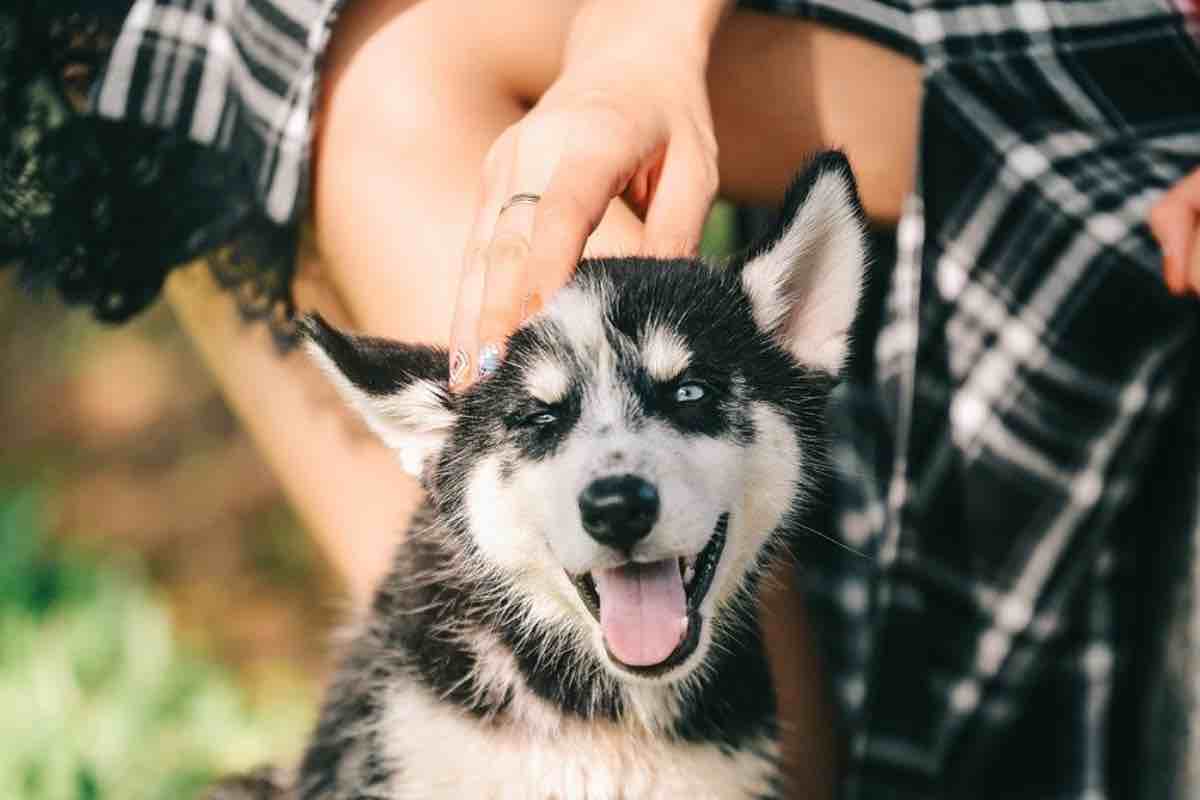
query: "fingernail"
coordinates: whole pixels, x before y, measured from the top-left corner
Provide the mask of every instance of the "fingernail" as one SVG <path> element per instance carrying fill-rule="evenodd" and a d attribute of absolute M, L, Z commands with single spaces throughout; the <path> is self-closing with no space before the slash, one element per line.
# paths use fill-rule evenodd
<path fill-rule="evenodd" d="M 464 382 L 467 376 L 470 364 L 470 360 L 468 355 L 463 348 L 456 349 L 451 358 L 449 370 L 449 382 L 451 386 L 456 386 Z"/>
<path fill-rule="evenodd" d="M 480 378 L 485 378 L 496 372 L 499 367 L 501 356 L 501 352 L 499 346 L 495 344 L 487 344 L 480 348 L 478 359 L 478 374 Z"/>

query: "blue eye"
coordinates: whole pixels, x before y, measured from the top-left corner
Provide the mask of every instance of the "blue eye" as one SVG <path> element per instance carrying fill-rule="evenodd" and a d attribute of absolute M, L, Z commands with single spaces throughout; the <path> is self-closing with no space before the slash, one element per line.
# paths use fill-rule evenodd
<path fill-rule="evenodd" d="M 550 412 L 539 412 L 528 417 L 526 421 L 532 425 L 540 427 L 556 423 L 558 416 Z"/>
<path fill-rule="evenodd" d="M 678 403 L 690 403 L 695 402 L 703 398 L 706 393 L 704 387 L 696 383 L 686 383 L 677 388 L 675 394 L 675 401 Z"/>

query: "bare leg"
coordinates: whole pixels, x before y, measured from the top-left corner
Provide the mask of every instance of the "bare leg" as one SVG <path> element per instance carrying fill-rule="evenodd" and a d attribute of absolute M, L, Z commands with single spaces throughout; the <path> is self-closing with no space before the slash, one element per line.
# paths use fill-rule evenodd
<path fill-rule="evenodd" d="M 545 90 L 559 70 L 562 44 L 575 5 L 571 2 L 526 4 L 497 0 L 472 2 L 468 14 L 456 0 L 373 0 L 348 6 L 328 52 L 319 136 L 314 216 L 324 274 L 308 286 L 314 305 L 356 328 L 411 341 L 445 342 L 482 158 L 493 139 Z M 812 151 L 828 146 L 843 147 L 855 167 L 866 207 L 876 219 L 895 220 L 912 175 L 920 81 L 916 65 L 875 45 L 813 25 L 741 12 L 730 18 L 716 41 L 709 83 L 720 144 L 723 194 L 741 200 L 776 203 L 795 169 Z M 171 282 L 170 299 L 300 512 L 360 593 L 371 584 L 417 491 L 376 444 L 355 435 L 343 412 L 316 388 L 308 367 L 297 359 L 276 360 L 260 334 L 238 328 L 229 303 L 200 278 L 183 273 Z M 794 796 L 830 797 L 836 766 L 830 716 L 801 601 L 791 588 L 772 592 L 764 612 L 781 699 L 787 759 L 795 766 Z M 622 251 L 640 239 L 639 222 L 617 202 L 592 242 L 593 249 Z"/>
<path fill-rule="evenodd" d="M 415 483 L 350 413 L 325 380 L 301 352 L 279 357 L 264 326 L 244 324 L 227 292 L 220 290 L 204 265 L 195 264 L 172 273 L 165 294 L 183 328 L 188 332 L 236 414 L 281 482 L 290 502 L 345 582 L 352 603 L 362 606 L 388 563 L 388 553 L 394 547 L 419 496 Z M 303 277 L 296 285 L 297 296 L 342 325 L 350 320 L 322 283 Z"/>

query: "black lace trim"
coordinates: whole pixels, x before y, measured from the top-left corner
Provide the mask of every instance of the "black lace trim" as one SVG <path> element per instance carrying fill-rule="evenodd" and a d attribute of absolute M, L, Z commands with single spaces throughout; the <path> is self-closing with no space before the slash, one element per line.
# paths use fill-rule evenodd
<path fill-rule="evenodd" d="M 298 239 L 296 230 L 275 225 L 257 207 L 249 169 L 231 156 L 195 144 L 172 132 L 82 114 L 94 79 L 105 62 L 131 4 L 128 0 L 77 0 L 73 2 L 28 0 L 14 10 L 0 10 L 0 267 L 16 267 L 21 283 L 32 290 L 55 289 L 67 303 L 89 306 L 98 319 L 116 324 L 128 319 L 157 299 L 170 269 L 207 253 L 211 271 L 221 285 L 235 292 L 244 316 L 268 321 L 281 347 L 291 345 L 295 309 L 291 293 Z"/>

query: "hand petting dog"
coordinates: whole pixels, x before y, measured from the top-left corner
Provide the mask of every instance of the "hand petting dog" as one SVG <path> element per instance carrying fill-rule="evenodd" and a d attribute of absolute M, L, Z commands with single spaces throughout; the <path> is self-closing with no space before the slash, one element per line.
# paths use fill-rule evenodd
<path fill-rule="evenodd" d="M 646 255 L 693 256 L 718 183 L 716 138 L 706 88 L 706 71 L 711 39 L 724 12 L 733 5 L 727 0 L 648 4 L 632 0 L 585 4 L 573 23 L 559 78 L 526 117 L 499 136 L 486 157 L 476 214 L 468 241 L 450 341 L 450 385 L 458 391 L 493 372 L 499 362 L 508 335 L 570 278 L 589 238 L 614 198 L 622 198 L 644 221 L 643 241 L 630 243 Z"/>

